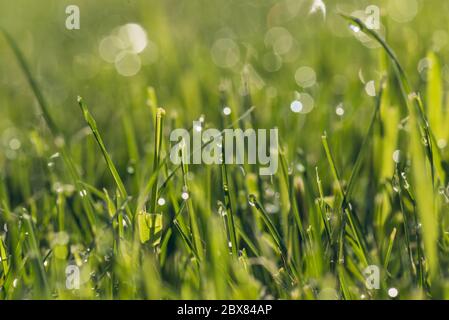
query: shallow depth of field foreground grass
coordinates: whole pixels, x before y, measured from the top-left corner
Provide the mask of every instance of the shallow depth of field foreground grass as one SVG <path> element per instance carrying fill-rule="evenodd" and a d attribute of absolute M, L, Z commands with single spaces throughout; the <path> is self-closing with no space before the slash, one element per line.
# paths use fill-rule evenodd
<path fill-rule="evenodd" d="M 449 43 L 448 24 L 449 2 L 438 0 L 323 1 L 326 7 L 310 12 L 313 1 L 291 0 L 107 1 L 0 1 L 0 299 L 449 299 L 449 95 Z M 259 165 L 214 165 L 174 164 L 169 160 L 171 131 L 177 128 L 192 130 L 192 121 L 201 119 L 203 128 L 279 129 L 279 168 L 273 176 L 259 176 Z M 66 5 L 80 6 L 80 30 L 66 30 Z M 380 8 L 380 25 L 375 31 L 367 27 L 364 12 L 370 4 Z M 119 37 L 142 37 L 140 26 L 146 31 L 147 42 L 133 53 Z M 379 288 L 367 287 L 365 269 L 380 270 Z M 127 23 L 135 23 L 127 35 L 121 32 Z"/>

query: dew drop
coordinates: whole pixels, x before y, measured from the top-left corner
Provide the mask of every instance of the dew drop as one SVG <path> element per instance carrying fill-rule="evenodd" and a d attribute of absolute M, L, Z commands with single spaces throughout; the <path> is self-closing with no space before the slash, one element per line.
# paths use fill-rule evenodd
<path fill-rule="evenodd" d="M 290 106 L 291 111 L 296 113 L 300 113 L 303 108 L 303 106 L 301 102 L 297 100 L 296 100 L 292 102 Z"/>
<path fill-rule="evenodd" d="M 158 205 L 160 206 L 164 206 L 166 202 L 164 198 L 163 199 L 162 197 L 158 199 Z"/>
<path fill-rule="evenodd" d="M 219 203 L 218 212 L 222 217 L 223 215 L 223 217 L 227 215 L 227 212 L 221 203 Z"/>
<path fill-rule="evenodd" d="M 397 289 L 393 287 L 388 289 L 388 294 L 391 298 L 395 298 L 397 297 L 399 293 Z"/>
<path fill-rule="evenodd" d="M 189 199 L 189 193 L 185 191 L 183 191 L 181 195 L 181 197 L 184 201 L 185 200 Z"/>
<path fill-rule="evenodd" d="M 223 110 L 223 114 L 227 116 L 231 114 L 231 108 L 229 107 L 224 107 Z"/>
<path fill-rule="evenodd" d="M 376 96 L 375 84 L 374 80 L 370 80 L 372 81 L 367 82 L 365 86 L 365 91 L 369 96 L 374 97 Z"/>
<path fill-rule="evenodd" d="M 399 182 L 397 177 L 395 176 L 392 181 L 392 185 L 393 191 L 395 191 L 397 194 L 400 190 L 400 187 Z"/>
<path fill-rule="evenodd" d="M 338 116 L 342 117 L 344 115 L 345 111 L 342 104 L 339 104 L 336 109 L 335 111 Z"/>
<path fill-rule="evenodd" d="M 249 205 L 254 207 L 256 204 L 257 199 L 255 195 L 251 194 L 250 194 L 248 198 Z"/>
<path fill-rule="evenodd" d="M 350 24 L 349 27 L 353 32 L 357 33 L 361 31 L 361 29 L 358 25 L 352 24 Z"/>
<path fill-rule="evenodd" d="M 401 153 L 401 151 L 399 150 L 395 150 L 393 153 L 392 157 L 394 162 L 396 163 L 400 163 Z"/>
<path fill-rule="evenodd" d="M 407 173 L 403 172 L 402 171 L 401 176 L 404 182 L 404 187 L 405 189 L 409 189 L 409 185 L 406 174 Z"/>
<path fill-rule="evenodd" d="M 135 171 L 134 167 L 130 165 L 130 166 L 127 167 L 127 173 L 131 175 L 135 173 Z"/>

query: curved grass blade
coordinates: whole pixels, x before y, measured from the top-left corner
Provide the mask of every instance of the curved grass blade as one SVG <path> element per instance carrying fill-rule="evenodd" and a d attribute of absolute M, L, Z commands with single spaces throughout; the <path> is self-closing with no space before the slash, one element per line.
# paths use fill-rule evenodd
<path fill-rule="evenodd" d="M 117 170 L 109 154 L 106 149 L 105 145 L 102 138 L 100 134 L 95 120 L 89 111 L 86 105 L 81 97 L 78 97 L 78 102 L 83 114 L 85 120 L 91 129 L 93 134 L 102 153 L 107 165 L 110 172 L 117 186 L 121 196 L 126 199 L 128 195 L 122 180 L 119 175 Z"/>
<path fill-rule="evenodd" d="M 70 175 L 78 193 L 79 194 L 84 194 L 84 190 L 80 182 L 81 180 L 62 136 L 62 132 L 55 123 L 49 111 L 48 105 L 31 72 L 21 51 L 14 40 L 6 30 L 0 29 L 4 35 L 16 58 L 37 100 L 43 115 L 45 121 L 55 141 L 58 140 L 64 142 L 60 143 L 55 143 L 55 145 L 59 150 L 62 157 L 69 171 Z M 93 212 L 93 202 L 90 195 L 88 194 L 80 198 L 83 205 L 88 223 L 88 229 L 90 232 L 90 236 L 95 235 L 95 216 Z"/>
<path fill-rule="evenodd" d="M 378 42 L 384 49 L 393 63 L 394 69 L 400 84 L 402 97 L 409 111 L 411 134 L 409 145 L 412 158 L 412 171 L 415 183 L 416 206 L 423 228 L 424 247 L 427 259 L 429 263 L 429 270 L 430 280 L 435 279 L 438 269 L 438 252 L 437 248 L 438 234 L 438 210 L 435 201 L 435 159 L 434 154 L 439 152 L 432 148 L 432 143 L 435 139 L 424 112 L 424 108 L 419 95 L 412 91 L 406 75 L 396 55 L 389 45 L 374 31 L 369 29 L 360 19 L 343 14 L 341 16 L 352 23 L 357 25 L 363 32 Z M 423 147 L 422 141 L 423 137 L 426 143 Z"/>

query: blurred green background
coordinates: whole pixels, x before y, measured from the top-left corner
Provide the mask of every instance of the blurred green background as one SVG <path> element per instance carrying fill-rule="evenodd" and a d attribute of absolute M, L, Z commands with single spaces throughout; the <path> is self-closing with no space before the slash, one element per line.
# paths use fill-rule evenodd
<path fill-rule="evenodd" d="M 284 139 L 307 148 L 308 155 L 316 162 L 320 156 L 321 147 L 317 140 L 323 131 L 343 131 L 349 123 L 351 128 L 342 133 L 340 140 L 351 139 L 352 131 L 366 127 L 365 115 L 372 108 L 359 77 L 361 71 L 365 80 L 379 80 L 378 59 L 380 49 L 368 49 L 360 42 L 354 40 L 348 25 L 336 12 L 351 13 L 375 4 L 380 8 L 382 28 L 388 42 L 396 49 L 405 69 L 414 71 L 410 75 L 419 88 L 423 80 L 417 71 L 419 61 L 425 57 L 427 50 L 435 48 L 444 56 L 448 53 L 447 15 L 448 3 L 440 1 L 350 1 L 326 2 L 327 10 L 326 18 L 319 12 L 309 15 L 311 1 L 110 1 L 103 3 L 84 1 L 42 1 L 37 4 L 21 0 L 13 2 L 5 1 L 0 2 L 1 24 L 17 41 L 29 62 L 31 70 L 45 94 L 57 122 L 69 137 L 74 136 L 84 125 L 77 109 L 76 96 L 81 94 L 89 104 L 102 130 L 107 131 L 106 140 L 119 164 L 126 162 L 123 145 L 123 134 L 116 125 L 124 111 L 145 112 L 146 86 L 152 86 L 156 89 L 160 103 L 169 113 L 176 112 L 182 116 L 182 126 L 186 127 L 202 114 L 217 127 L 221 109 L 219 87 L 228 80 L 234 91 L 238 93 L 242 86 L 242 76 L 246 65 L 251 82 L 251 91 L 261 127 L 279 126 Z M 7 145 L 12 135 L 23 135 L 42 126 L 32 95 L 11 52 L 2 38 L 0 49 L 1 116 L 0 125 L 2 140 L 0 159 L 2 165 L 13 154 Z M 141 55 L 142 65 L 136 75 L 129 77 L 121 75 L 113 65 L 102 59 L 99 48 L 101 41 L 119 27 L 128 23 L 139 23 L 146 32 L 150 43 Z M 296 91 L 310 94 L 313 100 L 313 110 L 306 115 L 291 113 L 290 106 Z M 304 66 L 312 68 L 316 75 L 316 81 L 311 87 L 303 88 L 295 82 L 295 71 Z M 80 6 L 81 30 L 66 30 L 66 7 L 72 4 Z M 147 135 L 150 117 L 136 117 L 135 124 L 139 139 L 144 146 L 152 138 Z M 230 40 L 217 45 L 218 66 L 211 51 L 220 39 Z M 344 117 L 337 116 L 335 110 L 341 103 L 344 109 Z M 22 137 L 23 147 L 20 152 L 27 152 L 26 139 Z M 344 154 L 336 160 L 346 165 Z M 448 67 L 443 68 L 446 76 Z"/>
<path fill-rule="evenodd" d="M 253 106 L 252 121 L 259 128 L 279 127 L 279 137 L 289 163 L 298 173 L 316 166 L 324 183 L 325 194 L 334 194 L 335 188 L 321 141 L 322 132 L 327 132 L 341 177 L 349 177 L 373 112 L 380 81 L 385 71 L 385 57 L 380 46 L 360 33 L 354 33 L 338 12 L 362 14 L 369 5 L 380 8 L 380 33 L 394 50 L 410 78 L 412 86 L 427 98 L 426 81 L 429 67 L 428 52 L 433 50 L 441 60 L 442 91 L 445 99 L 449 80 L 447 58 L 449 51 L 448 19 L 449 2 L 439 0 L 325 1 L 326 11 L 310 12 L 313 1 L 299 0 L 269 1 L 265 0 L 133 1 L 51 1 L 0 0 L 0 24 L 14 39 L 24 54 L 31 71 L 48 103 L 51 115 L 62 131 L 83 181 L 98 188 L 113 189 L 114 181 L 93 140 L 77 104 L 77 96 L 82 96 L 96 120 L 106 146 L 131 196 L 136 198 L 141 192 L 141 180 L 148 176 L 134 173 L 151 165 L 155 127 L 148 99 L 148 87 L 154 88 L 159 104 L 167 113 L 164 134 L 166 143 L 170 130 L 180 127 L 189 128 L 192 122 L 204 114 L 208 126 L 221 129 Z M 7 42 L 0 37 L 0 165 L 11 209 L 27 206 L 38 208 L 37 222 L 43 239 L 52 222 L 46 211 L 54 210 L 45 200 L 55 181 L 69 183 L 61 163 L 49 174 L 45 168 L 54 166 L 52 156 L 56 151 L 36 100 Z M 367 219 L 380 196 L 390 197 L 369 183 L 374 179 L 370 172 L 384 166 L 382 178 L 393 174 L 396 141 L 378 141 L 377 150 L 385 150 L 386 154 L 370 153 L 371 161 L 359 178 L 353 201 L 367 230 L 367 241 L 373 244 L 372 230 L 380 222 Z M 221 184 L 211 185 L 199 179 L 192 188 L 198 192 L 197 209 L 206 212 L 211 203 L 202 203 L 203 196 L 213 203 L 221 197 Z M 387 107 L 398 107 L 392 114 L 393 127 L 408 116 L 398 95 L 390 94 Z M 80 30 L 67 30 L 67 5 L 78 5 L 80 10 Z M 163 297 L 200 297 L 187 289 L 180 290 L 181 279 L 172 282 L 174 294 Z M 447 158 L 447 134 L 441 125 L 437 137 L 443 158 Z M 385 252 L 384 238 L 392 232 L 384 214 L 380 225 L 389 231 L 379 231 L 379 247 Z M 395 215 L 400 206 L 396 200 L 391 200 L 391 224 L 400 225 L 402 220 Z M 403 257 L 397 252 L 394 271 L 399 279 L 404 274 Z M 266 293 L 278 297 L 299 297 L 295 292 L 284 295 L 277 288 Z M 132 158 L 130 141 L 134 141 L 141 159 Z M 236 198 L 241 196 L 241 185 L 234 170 Z M 72 212 L 79 210 L 79 202 L 67 200 Z M 298 113 L 291 104 L 298 99 L 303 107 Z M 162 273 L 170 274 L 183 267 L 175 265 Z M 143 47 L 132 51 L 127 43 L 131 37 L 132 43 Z M 83 242 L 82 235 L 74 232 L 72 241 Z M 398 144 L 407 140 L 405 133 L 399 133 Z M 167 208 L 172 218 L 177 204 Z M 222 114 L 227 106 L 233 111 L 230 116 Z M 141 297 L 125 292 L 121 297 Z M 447 264 L 441 264 L 442 273 L 447 273 Z M 194 167 L 203 177 L 204 168 Z M 255 297 L 244 293 L 233 297 Z M 214 297 L 229 297 L 217 293 Z"/>

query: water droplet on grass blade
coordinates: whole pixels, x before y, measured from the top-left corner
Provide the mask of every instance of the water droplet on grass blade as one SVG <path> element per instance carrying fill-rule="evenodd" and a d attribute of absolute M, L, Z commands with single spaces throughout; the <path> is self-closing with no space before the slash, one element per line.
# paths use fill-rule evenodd
<path fill-rule="evenodd" d="M 256 196 L 252 194 L 250 194 L 248 198 L 248 201 L 249 205 L 255 207 L 257 200 Z"/>
<path fill-rule="evenodd" d="M 302 103 L 300 101 L 296 100 L 292 102 L 290 106 L 291 111 L 296 113 L 300 113 L 303 107 Z"/>
<path fill-rule="evenodd" d="M 188 200 L 189 198 L 189 193 L 185 191 L 183 191 L 181 195 L 181 198 L 184 200 Z"/>
<path fill-rule="evenodd" d="M 405 189 L 409 189 L 409 185 L 406 174 L 407 173 L 403 172 L 402 171 L 401 176 L 404 182 L 404 187 Z"/>
<path fill-rule="evenodd" d="M 395 174 L 393 177 L 391 182 L 392 184 L 393 191 L 397 193 L 401 190 L 400 186 L 400 182 L 398 176 Z"/>
<path fill-rule="evenodd" d="M 338 116 L 342 117 L 344 115 L 345 111 L 343 107 L 343 104 L 339 104 L 336 109 L 335 111 Z"/>
<path fill-rule="evenodd" d="M 135 173 L 135 170 L 133 166 L 129 165 L 127 168 L 127 173 L 131 175 Z"/>
<path fill-rule="evenodd" d="M 375 84 L 374 80 L 370 80 L 372 81 L 367 82 L 365 86 L 365 91 L 368 95 L 372 97 L 376 96 L 376 93 Z"/>
<path fill-rule="evenodd" d="M 388 293 L 389 297 L 394 298 L 396 298 L 397 297 L 399 293 L 397 289 L 393 287 L 388 289 Z"/>
<path fill-rule="evenodd" d="M 393 153 L 392 157 L 394 162 L 396 163 L 400 163 L 401 157 L 401 151 L 399 150 L 395 150 Z"/>
<path fill-rule="evenodd" d="M 349 27 L 353 32 L 357 33 L 361 31 L 361 30 L 360 26 L 359 26 L 355 24 L 350 24 Z"/>
<path fill-rule="evenodd" d="M 305 93 L 296 93 L 297 97 L 290 105 L 290 108 L 292 112 L 297 113 L 306 114 L 310 112 L 314 107 L 314 99 L 309 94 Z"/>
<path fill-rule="evenodd" d="M 227 212 L 222 203 L 221 202 L 219 203 L 218 212 L 219 214 L 224 217 L 225 216 L 227 215 Z"/>
<path fill-rule="evenodd" d="M 231 113 L 231 108 L 229 107 L 224 107 L 223 110 L 223 114 L 226 115 L 230 115 Z"/>

